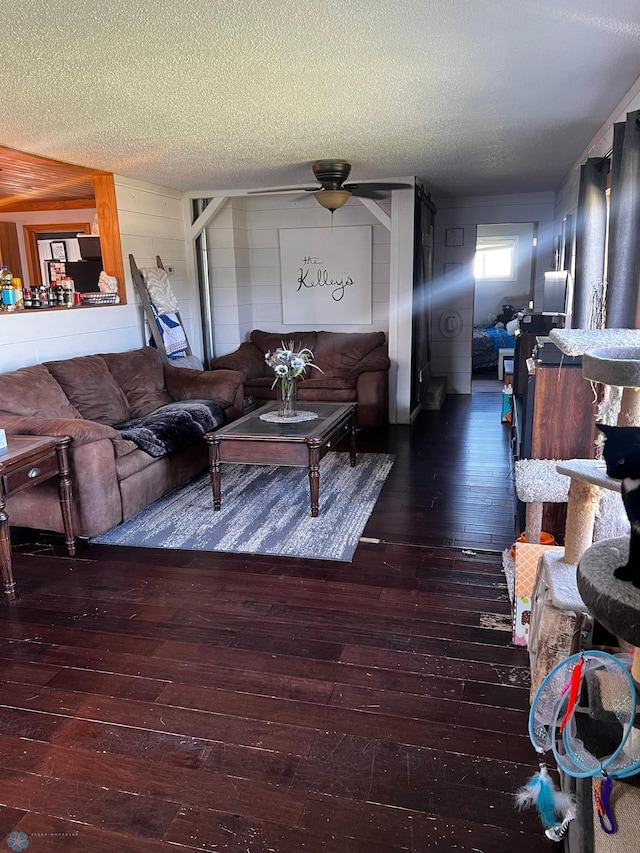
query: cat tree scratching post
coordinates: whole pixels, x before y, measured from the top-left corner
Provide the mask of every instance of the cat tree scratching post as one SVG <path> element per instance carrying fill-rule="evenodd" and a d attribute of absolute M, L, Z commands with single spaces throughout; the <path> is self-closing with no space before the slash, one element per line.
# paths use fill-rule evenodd
<path fill-rule="evenodd" d="M 565 503 L 568 499 L 569 482 L 567 478 L 559 474 L 556 469 L 557 462 L 553 460 L 539 459 L 522 459 L 514 463 L 516 496 L 526 505 L 525 534 L 525 542 L 535 544 L 539 542 L 542 529 L 543 503 Z"/>
<path fill-rule="evenodd" d="M 597 460 L 574 459 L 558 463 L 556 471 L 571 478 L 568 501 L 565 534 L 565 551 L 563 557 L 565 563 L 576 566 L 585 551 L 592 543 L 596 511 L 601 487 L 620 492 L 620 483 L 607 476 L 604 463 Z"/>
<path fill-rule="evenodd" d="M 615 569 L 626 562 L 628 557 L 628 538 L 606 540 L 592 545 L 584 554 L 578 566 L 578 588 L 591 613 L 612 633 L 636 647 L 631 675 L 636 683 L 640 685 L 640 591 L 629 582 L 616 579 L 613 573 Z M 583 361 L 583 374 L 586 378 L 609 385 L 623 387 L 618 426 L 640 426 L 640 347 L 609 347 L 586 352 Z"/>

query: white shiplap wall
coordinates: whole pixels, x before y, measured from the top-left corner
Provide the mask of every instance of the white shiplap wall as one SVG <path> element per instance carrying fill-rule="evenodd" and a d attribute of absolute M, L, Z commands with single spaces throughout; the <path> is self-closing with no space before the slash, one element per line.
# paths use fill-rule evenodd
<path fill-rule="evenodd" d="M 165 263 L 170 263 L 177 269 L 172 281 L 180 302 L 193 350 L 199 350 L 200 322 L 196 289 L 188 284 L 185 259 L 184 233 L 180 192 L 175 191 L 116 176 L 115 181 L 119 223 L 122 237 L 127 297 L 126 305 L 50 311 L 16 313 L 8 315 L 0 314 L 0 372 L 40 362 L 98 352 L 124 351 L 141 346 L 143 342 L 142 311 L 134 294 L 129 271 L 128 253 L 132 252 L 140 266 L 155 264 L 155 255 L 159 253 Z M 72 219 L 79 213 L 74 210 Z"/>
<path fill-rule="evenodd" d="M 135 305 L 140 333 L 138 347 L 142 342 L 142 310 L 131 279 L 129 254 L 133 255 L 138 267 L 155 267 L 158 254 L 165 267 L 170 266 L 175 270 L 169 276 L 172 288 L 180 304 L 180 314 L 192 349 L 197 355 L 202 356 L 202 338 L 199 302 L 196 284 L 190 280 L 187 267 L 182 198 L 181 192 L 128 178 L 116 177 L 116 195 L 128 302 Z"/>
<path fill-rule="evenodd" d="M 234 351 L 254 327 L 281 333 L 317 329 L 317 324 L 311 316 L 307 324 L 294 327 L 283 324 L 278 229 L 291 228 L 332 227 L 330 213 L 319 206 L 311 196 L 259 195 L 230 198 L 208 227 L 207 236 L 216 356 Z M 342 324 L 326 328 L 336 331 L 363 331 L 380 330 L 389 333 L 389 283 L 390 233 L 357 199 L 352 199 L 334 214 L 333 228 L 356 225 L 371 225 L 373 246 L 372 295 L 373 302 L 372 323 L 366 325 Z M 391 208 L 390 202 L 380 202 L 388 214 Z"/>

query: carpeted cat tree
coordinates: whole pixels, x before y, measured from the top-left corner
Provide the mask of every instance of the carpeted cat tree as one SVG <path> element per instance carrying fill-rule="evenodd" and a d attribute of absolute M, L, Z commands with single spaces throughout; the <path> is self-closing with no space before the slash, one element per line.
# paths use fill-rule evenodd
<path fill-rule="evenodd" d="M 629 581 L 620 580 L 614 576 L 615 569 L 627 563 L 629 551 L 629 537 L 618 537 L 593 543 L 583 554 L 577 568 L 577 585 L 583 599 L 594 617 L 612 633 L 634 647 L 631 675 L 637 690 L 640 686 L 640 590 Z M 586 354 L 583 360 L 583 374 L 590 380 L 623 387 L 618 426 L 640 426 L 640 347 L 596 350 Z M 615 812 L 618 823 L 624 831 L 608 837 L 598 848 L 597 826 L 594 819 L 595 850 L 604 849 L 613 853 L 635 849 L 640 803 L 640 790 L 632 778 L 615 782 Z M 631 728 L 625 751 L 635 754 L 640 750 L 640 729 L 637 722 Z M 640 708 L 637 703 L 635 713 L 638 721 Z"/>
<path fill-rule="evenodd" d="M 532 605 L 529 648 L 532 678 L 531 697 L 552 667 L 580 648 L 582 637 L 588 635 L 592 615 L 597 617 L 580 594 L 576 579 L 577 565 L 594 539 L 620 535 L 628 526 L 619 495 L 621 483 L 607 476 L 604 463 L 597 460 L 574 459 L 555 462 L 555 471 L 547 473 L 546 481 L 537 483 L 536 498 L 553 493 L 554 478 L 570 481 L 568 499 L 564 554 L 550 551 L 542 555 Z M 584 377 L 606 385 L 605 404 L 600 406 L 600 417 L 608 423 L 631 424 L 635 417 L 640 425 L 640 394 L 635 386 L 624 387 L 620 401 L 620 393 L 611 370 L 604 375 L 601 367 L 593 373 L 591 353 L 597 352 L 597 346 L 618 350 L 631 347 L 640 353 L 640 330 L 606 329 L 601 330 L 551 330 L 549 337 L 562 353 L 569 356 L 582 356 Z"/>
<path fill-rule="evenodd" d="M 636 647 L 631 675 L 636 684 L 640 686 L 640 590 L 627 581 L 622 581 L 614 577 L 615 568 L 626 563 L 628 556 L 629 542 L 627 537 L 599 541 L 587 548 L 578 565 L 577 582 L 581 594 L 590 611 L 599 622 L 612 633 Z M 583 376 L 594 381 L 623 388 L 618 426 L 640 426 L 640 347 L 609 347 L 585 353 L 583 360 Z"/>

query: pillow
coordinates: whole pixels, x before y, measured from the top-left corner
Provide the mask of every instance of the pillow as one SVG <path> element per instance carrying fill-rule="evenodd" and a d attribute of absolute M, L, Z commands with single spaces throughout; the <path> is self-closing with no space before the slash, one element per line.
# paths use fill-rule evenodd
<path fill-rule="evenodd" d="M 63 389 L 67 397 L 85 419 L 112 426 L 131 417 L 131 410 L 126 397 L 112 376 L 103 358 L 99 354 L 45 363 L 50 372 Z"/>
<path fill-rule="evenodd" d="M 130 418 L 139 418 L 164 405 L 174 401 L 166 389 L 162 361 L 155 348 L 145 347 L 140 349 L 128 352 L 103 354 L 102 356 L 114 380 L 122 390 L 130 406 L 131 414 L 127 417 L 121 419 L 121 423 Z"/>
<path fill-rule="evenodd" d="M 315 331 L 301 332 L 300 331 L 288 332 L 271 333 L 259 330 L 253 330 L 250 335 L 250 341 L 264 354 L 268 351 L 272 352 L 281 347 L 283 340 L 286 345 L 291 341 L 293 341 L 295 349 L 308 348 L 313 352 L 315 348 L 317 340 L 317 335 Z"/>
<path fill-rule="evenodd" d="M 371 351 L 385 344 L 385 334 L 380 332 L 345 333 L 320 331 L 318 335 L 318 341 L 314 361 L 322 370 L 325 374 L 337 376 L 347 376 L 357 370 L 359 364 Z M 317 378 L 315 371 L 311 371 L 313 374 L 313 378 Z"/>
<path fill-rule="evenodd" d="M 24 417 L 33 417 L 75 419 L 81 418 L 80 412 L 74 407 L 65 394 L 62 388 L 44 365 L 38 364 L 0 375 L 0 410 L 7 414 Z"/>

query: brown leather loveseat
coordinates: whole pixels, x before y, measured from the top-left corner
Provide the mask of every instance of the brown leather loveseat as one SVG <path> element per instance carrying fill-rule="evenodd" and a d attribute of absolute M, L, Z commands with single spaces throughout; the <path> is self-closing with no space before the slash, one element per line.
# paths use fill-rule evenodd
<path fill-rule="evenodd" d="M 276 391 L 272 387 L 274 374 L 265 361 L 265 354 L 278 348 L 284 342 L 293 341 L 295 348 L 308 347 L 314 354 L 314 362 L 323 372 L 307 368 L 306 378 L 298 383 L 298 402 L 358 402 L 358 422 L 361 427 L 376 427 L 388 423 L 388 376 L 390 365 L 385 334 L 381 332 L 345 333 L 318 331 L 271 333 L 255 329 L 238 350 L 215 359 L 212 364 L 213 369 L 224 368 L 239 371 L 243 377 L 245 395 L 251 395 L 260 405 L 276 398 Z"/>
<path fill-rule="evenodd" d="M 131 420 L 151 417 L 163 406 L 173 410 L 178 401 L 210 401 L 223 421 L 233 420 L 243 413 L 242 377 L 228 370 L 202 371 L 163 365 L 156 350 L 147 347 L 135 351 L 85 356 L 33 365 L 0 375 L 0 426 L 9 434 L 26 434 L 71 437 L 69 456 L 73 496 L 72 509 L 75 535 L 97 536 L 132 516 L 175 487 L 207 468 L 208 447 L 201 435 L 156 458 L 122 435 L 115 426 Z M 55 477 L 8 498 L 7 508 L 11 525 L 63 532 Z"/>

